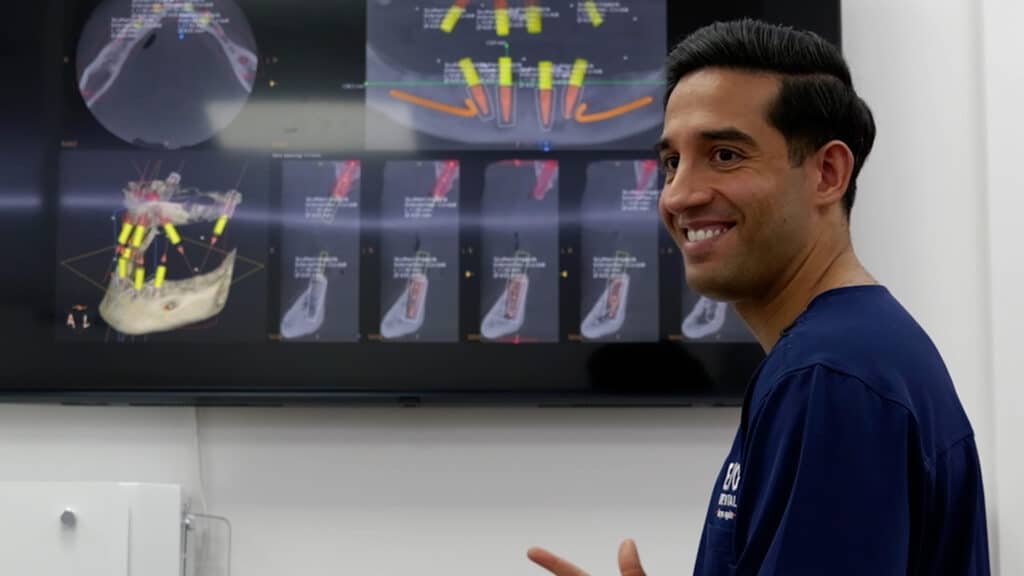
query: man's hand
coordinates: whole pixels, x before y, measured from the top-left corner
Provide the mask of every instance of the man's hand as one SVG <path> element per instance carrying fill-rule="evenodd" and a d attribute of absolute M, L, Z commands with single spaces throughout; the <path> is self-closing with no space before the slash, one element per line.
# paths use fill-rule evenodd
<path fill-rule="evenodd" d="M 529 549 L 527 554 L 529 559 L 547 570 L 556 576 L 590 576 L 585 571 L 565 559 L 561 558 L 542 548 L 535 547 Z M 618 553 L 620 576 L 646 576 L 641 564 L 634 540 L 626 539 L 620 546 Z"/>

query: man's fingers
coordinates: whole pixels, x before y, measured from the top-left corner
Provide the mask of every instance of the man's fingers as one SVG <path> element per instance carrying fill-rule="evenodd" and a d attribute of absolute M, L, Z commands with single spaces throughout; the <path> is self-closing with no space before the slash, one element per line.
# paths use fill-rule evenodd
<path fill-rule="evenodd" d="M 556 576 L 589 576 L 585 571 L 566 560 L 542 548 L 534 547 L 528 550 L 527 554 L 529 559 L 547 570 Z M 631 539 L 627 539 L 620 546 L 618 553 L 619 568 L 621 576 L 646 576 L 641 564 L 635 542 Z"/>
<path fill-rule="evenodd" d="M 642 568 L 635 543 L 632 539 L 626 539 L 620 546 L 618 554 L 619 567 L 621 576 L 645 576 L 645 572 Z"/>
<path fill-rule="evenodd" d="M 528 550 L 527 555 L 529 559 L 547 570 L 556 576 L 589 576 L 585 571 L 566 560 L 542 548 L 534 547 Z"/>

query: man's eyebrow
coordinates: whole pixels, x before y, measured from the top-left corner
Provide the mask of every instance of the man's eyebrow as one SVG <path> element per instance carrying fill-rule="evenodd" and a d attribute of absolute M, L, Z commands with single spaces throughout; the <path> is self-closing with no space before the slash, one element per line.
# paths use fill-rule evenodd
<path fill-rule="evenodd" d="M 701 131 L 699 135 L 702 140 L 709 141 L 720 141 L 731 142 L 745 145 L 752 148 L 758 148 L 756 140 L 750 135 L 734 127 L 725 127 L 727 128 Z"/>
<path fill-rule="evenodd" d="M 759 147 L 755 139 L 747 133 L 734 127 L 725 127 L 725 128 L 705 130 L 699 132 L 698 136 L 702 141 L 730 142 L 744 145 L 751 148 L 757 149 Z M 654 146 L 654 151 L 659 154 L 672 149 L 672 145 L 667 137 L 662 137 Z"/>

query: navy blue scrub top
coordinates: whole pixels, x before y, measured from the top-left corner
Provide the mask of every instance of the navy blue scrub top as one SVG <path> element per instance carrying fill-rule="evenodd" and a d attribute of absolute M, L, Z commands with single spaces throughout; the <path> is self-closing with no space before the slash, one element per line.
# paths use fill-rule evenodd
<path fill-rule="evenodd" d="M 760 366 L 746 393 L 740 427 L 713 491 L 694 571 L 695 576 L 755 575 L 766 576 L 833 575 L 986 575 L 990 574 L 983 485 L 973 431 L 937 349 L 920 326 L 883 286 L 856 286 L 830 290 L 817 296 L 785 331 Z"/>

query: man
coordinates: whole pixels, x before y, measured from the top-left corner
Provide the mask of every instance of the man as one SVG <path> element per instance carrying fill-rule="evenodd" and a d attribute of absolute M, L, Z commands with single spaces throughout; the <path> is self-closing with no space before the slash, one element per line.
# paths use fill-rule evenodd
<path fill-rule="evenodd" d="M 857 176 L 875 139 L 872 114 L 853 89 L 849 70 L 837 49 L 813 34 L 751 21 L 711 24 L 688 37 L 670 54 L 663 137 L 657 146 L 666 177 L 660 205 L 663 221 L 683 253 L 688 285 L 702 295 L 732 303 L 767 353 L 747 390 L 737 436 L 714 487 L 694 570 L 695 575 L 988 575 L 989 567 L 983 489 L 974 435 L 937 349 L 903 307 L 860 264 L 851 247 L 849 223 Z M 529 550 L 528 557 L 558 576 L 581 576 L 583 570 L 541 548 Z M 635 544 L 628 539 L 618 551 L 623 576 L 643 575 Z"/>

